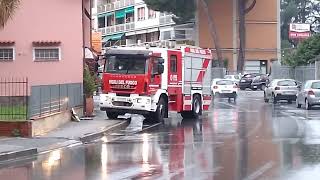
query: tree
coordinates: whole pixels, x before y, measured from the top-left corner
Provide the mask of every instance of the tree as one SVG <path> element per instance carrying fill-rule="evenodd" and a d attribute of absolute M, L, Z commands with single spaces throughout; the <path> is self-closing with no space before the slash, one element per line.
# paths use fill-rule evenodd
<path fill-rule="evenodd" d="M 312 31 L 318 31 L 319 29 L 320 17 L 320 5 L 319 0 L 281 0 L 281 37 L 282 41 L 286 41 L 281 44 L 289 44 L 286 42 L 289 42 L 293 47 L 297 47 L 297 42 L 289 39 L 289 34 L 288 36 L 289 28 L 289 24 L 292 23 L 310 23 L 312 28 Z M 291 46 L 287 47 L 288 46 L 284 47 L 281 48 L 288 48 Z"/>
<path fill-rule="evenodd" d="M 298 45 L 296 50 L 292 51 L 285 56 L 284 61 L 285 64 L 295 67 L 295 66 L 306 65 L 310 64 L 315 62 L 315 58 L 320 55 L 320 34 L 317 34 L 313 36 L 304 41 Z"/>
<path fill-rule="evenodd" d="M 247 14 L 254 8 L 256 4 L 256 0 L 238 0 L 238 7 L 239 25 L 239 53 L 237 63 L 237 70 L 239 73 L 243 72 L 245 61 L 246 42 L 246 33 L 245 18 L 246 14 Z M 251 3 L 249 4 L 251 5 L 247 6 L 249 2 Z"/>
<path fill-rule="evenodd" d="M 178 23 L 182 23 L 189 20 L 194 18 L 196 8 L 197 0 L 174 0 L 176 1 L 170 0 L 144 0 L 147 5 L 152 9 L 162 12 L 170 12 L 176 16 L 174 20 Z M 238 0 L 238 9 L 240 22 L 239 23 L 239 41 L 240 43 L 238 60 L 237 65 L 237 69 L 240 73 L 243 71 L 245 56 L 245 33 L 246 35 L 245 26 L 245 15 L 251 11 L 255 6 L 257 0 Z M 210 34 L 213 40 L 216 51 L 217 57 L 221 68 L 223 66 L 223 62 L 222 51 L 220 45 L 219 36 L 215 25 L 214 20 L 210 14 L 208 4 L 214 0 L 198 0 L 204 12 L 208 18 L 208 22 L 210 30 Z"/>
<path fill-rule="evenodd" d="M 176 1 L 170 0 L 144 0 L 145 2 L 151 9 L 162 12 L 168 12 L 173 14 L 176 16 L 172 19 L 178 24 L 181 24 L 191 20 L 195 18 L 195 13 L 197 2 L 196 0 L 174 0 Z M 209 12 L 208 3 L 211 0 L 199 0 L 200 4 L 208 18 L 208 22 L 210 30 L 210 34 L 213 40 L 216 53 L 219 63 L 219 67 L 223 66 L 223 61 L 222 52 L 220 47 L 219 38 L 215 24 L 212 17 Z"/>
<path fill-rule="evenodd" d="M 12 17 L 20 2 L 20 0 L 0 0 L 0 29 L 4 27 L 7 21 Z"/>

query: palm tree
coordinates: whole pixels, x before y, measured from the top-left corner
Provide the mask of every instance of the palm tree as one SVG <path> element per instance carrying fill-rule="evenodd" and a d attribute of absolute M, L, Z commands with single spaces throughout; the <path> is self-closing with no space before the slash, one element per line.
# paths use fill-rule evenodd
<path fill-rule="evenodd" d="M 8 20 L 12 17 L 20 2 L 20 0 L 0 0 L 0 29 L 2 29 L 5 25 Z"/>

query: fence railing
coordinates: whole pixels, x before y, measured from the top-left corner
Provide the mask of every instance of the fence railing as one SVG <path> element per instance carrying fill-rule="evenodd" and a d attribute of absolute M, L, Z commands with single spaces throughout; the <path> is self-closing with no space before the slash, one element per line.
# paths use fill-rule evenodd
<path fill-rule="evenodd" d="M 273 63 L 271 67 L 271 75 L 272 79 L 286 79 L 284 78 L 294 79 L 301 82 L 304 82 L 308 80 L 313 80 L 317 78 L 316 71 L 316 66 L 313 64 L 312 64 L 308 66 L 298 66 L 296 67 L 284 66 L 277 63 Z"/>
<path fill-rule="evenodd" d="M 0 78 L 0 120 L 18 120 L 22 119 L 26 120 L 28 117 L 28 79 L 26 78 Z"/>
<path fill-rule="evenodd" d="M 81 83 L 75 83 L 73 84 L 61 84 L 53 85 L 33 86 L 31 89 L 31 93 L 29 111 L 29 118 L 33 119 L 39 117 L 67 110 L 71 108 L 83 105 L 83 89 Z"/>

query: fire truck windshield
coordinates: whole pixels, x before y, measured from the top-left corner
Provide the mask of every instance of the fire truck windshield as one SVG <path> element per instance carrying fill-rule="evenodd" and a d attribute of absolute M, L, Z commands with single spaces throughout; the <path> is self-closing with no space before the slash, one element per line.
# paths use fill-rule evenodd
<path fill-rule="evenodd" d="M 146 71 L 147 73 L 146 59 L 145 57 L 128 55 L 123 55 L 119 56 L 111 56 L 106 60 L 105 71 L 105 72 L 115 74 L 145 74 Z"/>

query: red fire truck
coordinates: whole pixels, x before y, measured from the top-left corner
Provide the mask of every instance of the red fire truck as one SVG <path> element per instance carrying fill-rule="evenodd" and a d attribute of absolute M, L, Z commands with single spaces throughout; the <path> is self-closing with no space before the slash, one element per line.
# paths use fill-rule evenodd
<path fill-rule="evenodd" d="M 211 92 L 210 88 L 212 55 L 211 50 L 185 46 L 178 49 L 174 49 L 153 47 L 120 47 L 107 49 L 104 56 L 105 64 L 103 75 L 102 93 L 100 96 L 100 110 L 106 111 L 108 118 L 113 119 L 126 113 L 141 114 L 153 121 L 159 122 L 168 117 L 168 111 L 180 112 L 183 118 L 197 118 L 201 115 L 203 110 L 208 110 L 211 103 Z"/>

